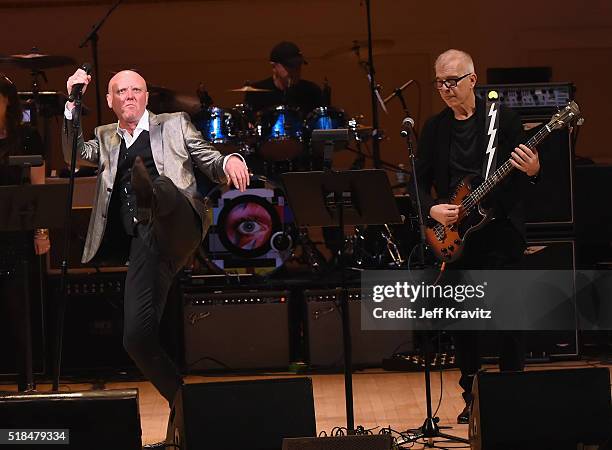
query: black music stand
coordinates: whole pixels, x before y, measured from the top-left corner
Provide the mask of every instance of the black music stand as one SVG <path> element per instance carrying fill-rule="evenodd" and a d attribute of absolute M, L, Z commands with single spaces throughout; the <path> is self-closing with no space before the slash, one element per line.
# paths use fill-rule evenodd
<path fill-rule="evenodd" d="M 340 252 L 341 290 L 339 295 L 342 315 L 346 412 L 348 434 L 355 434 L 353 406 L 352 381 L 352 354 L 348 302 L 346 291 L 344 259 L 344 225 L 376 225 L 402 223 L 400 215 L 385 171 L 376 169 L 337 172 L 327 171 L 286 173 L 281 175 L 287 197 L 298 226 L 330 226 L 339 227 L 341 238 Z"/>
<path fill-rule="evenodd" d="M 67 185 L 12 185 L 10 186 L 0 186 L 0 232 L 11 231 L 20 231 L 23 237 L 23 253 L 22 261 L 24 273 L 24 292 L 23 303 L 25 311 L 21 323 L 25 337 L 25 361 L 26 391 L 34 390 L 32 359 L 32 343 L 30 313 L 29 282 L 29 265 L 27 252 L 32 251 L 30 242 L 32 238 L 29 232 L 37 228 L 61 228 L 64 224 L 64 216 L 57 213 L 57 208 L 65 199 L 67 195 Z"/>

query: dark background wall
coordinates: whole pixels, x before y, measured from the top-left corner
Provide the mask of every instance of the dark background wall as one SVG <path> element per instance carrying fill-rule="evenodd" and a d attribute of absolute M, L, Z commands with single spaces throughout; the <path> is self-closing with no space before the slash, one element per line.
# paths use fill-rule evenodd
<path fill-rule="evenodd" d="M 271 47 L 280 40 L 292 40 L 299 44 L 308 61 L 302 76 L 321 84 L 326 76 L 333 89 L 333 104 L 344 109 L 351 115 L 364 114 L 366 123 L 370 120 L 370 100 L 367 81 L 354 56 L 348 51 L 354 41 L 367 38 L 365 7 L 359 0 L 266 0 L 162 1 L 126 0 L 111 16 L 100 33 L 101 81 L 104 91 L 112 70 L 134 67 L 141 69 L 150 83 L 174 89 L 181 93 L 193 95 L 199 82 L 203 81 L 218 105 L 231 105 L 241 101 L 241 95 L 226 91 L 269 75 L 268 55 Z M 612 154 L 607 136 L 609 99 L 608 78 L 612 72 L 612 2 L 601 0 L 584 2 L 519 0 L 512 2 L 474 0 L 432 1 L 372 0 L 373 39 L 391 40 L 394 44 L 377 52 L 375 58 L 378 80 L 387 94 L 408 79 L 418 80 L 421 92 L 414 84 L 407 89 L 406 98 L 420 126 L 425 118 L 443 106 L 429 82 L 433 78 L 432 64 L 438 54 L 451 47 L 464 49 L 473 55 L 480 82 L 484 82 L 487 67 L 552 66 L 554 81 L 573 81 L 577 88 L 576 96 L 586 118 L 576 152 L 599 162 L 612 162 Z M 0 0 L 0 55 L 25 52 L 35 45 L 44 53 L 73 56 L 77 61 L 91 61 L 90 48 L 77 48 L 92 25 L 100 19 L 114 1 L 12 1 Z M 403 115 L 398 102 L 390 103 L 389 116 L 382 115 L 381 123 L 388 137 L 382 144 L 382 157 L 392 162 L 405 162 L 407 158 L 398 130 Z M 64 90 L 66 77 L 73 71 L 72 66 L 47 70 L 48 84 L 42 88 Z M 28 72 L 0 66 L 25 91 L 31 83 Z M 96 120 L 93 113 L 85 121 L 85 133 L 91 133 Z M 342 46 L 348 50 L 345 54 L 332 57 L 324 55 Z M 85 99 L 88 106 L 95 109 L 95 96 L 89 91 Z M 114 120 L 111 111 L 104 105 L 103 122 Z M 55 138 L 53 161 L 60 161 Z"/>

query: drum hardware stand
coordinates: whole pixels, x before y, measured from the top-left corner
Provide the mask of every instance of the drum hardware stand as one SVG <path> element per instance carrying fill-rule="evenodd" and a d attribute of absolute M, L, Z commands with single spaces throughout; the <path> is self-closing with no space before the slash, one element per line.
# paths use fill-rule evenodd
<path fill-rule="evenodd" d="M 45 83 L 49 83 L 44 70 L 35 69 L 33 68 L 30 73 L 32 80 L 32 100 L 34 107 L 34 114 L 31 113 L 30 122 L 33 127 L 37 127 L 38 123 L 38 118 L 40 114 L 41 110 L 40 105 L 40 95 L 39 76 L 42 77 Z M 32 48 L 32 52 L 38 52 L 38 48 Z"/>
<path fill-rule="evenodd" d="M 354 225 L 388 223 L 399 223 L 401 219 L 385 172 L 381 170 L 337 171 L 328 170 L 321 172 L 298 172 L 282 174 L 285 190 L 296 220 L 299 226 L 327 226 L 338 227 L 343 242 L 345 238 L 344 225 Z M 341 283 L 337 297 L 341 305 L 342 317 L 344 361 L 345 398 L 348 434 L 355 434 L 352 383 L 352 355 L 348 298 L 344 260 L 344 249 L 341 245 L 340 258 Z M 314 130 L 312 136 L 313 140 L 338 142 L 348 138 L 348 130 Z"/>
<path fill-rule="evenodd" d="M 365 0 L 367 24 L 368 42 L 368 62 L 362 62 L 359 55 L 359 47 L 356 42 L 353 50 L 359 59 L 359 63 L 363 67 L 367 74 L 371 93 L 372 120 L 373 132 L 373 159 L 375 168 L 380 168 L 380 143 L 381 137 L 379 133 L 379 119 L 378 102 L 384 112 L 388 114 L 388 112 L 380 94 L 380 88 L 375 79 L 375 70 L 373 56 L 372 33 L 372 25 L 371 0 Z"/>
<path fill-rule="evenodd" d="M 94 80 L 96 97 L 96 101 L 97 125 L 101 125 L 101 102 L 100 98 L 99 73 L 98 43 L 99 37 L 98 32 L 113 11 L 121 4 L 123 0 L 118 0 L 111 7 L 103 18 L 93 26 L 91 30 L 79 46 L 79 48 L 84 48 L 90 40 L 91 42 L 94 76 Z"/>
<path fill-rule="evenodd" d="M 331 87 L 328 80 L 327 76 L 325 76 L 323 84 L 322 95 L 322 103 L 324 107 L 330 107 L 331 105 Z"/>
<path fill-rule="evenodd" d="M 393 234 L 388 224 L 384 224 L 385 231 L 380 232 L 384 240 L 385 238 L 387 251 L 392 259 L 393 263 L 396 267 L 401 267 L 405 261 L 402 256 L 395 242 Z"/>
<path fill-rule="evenodd" d="M 310 266 L 312 273 L 320 273 L 326 269 L 327 265 L 324 258 L 316 248 L 308 234 L 308 229 L 305 227 L 299 227 L 297 243 L 301 245 L 306 264 Z"/>

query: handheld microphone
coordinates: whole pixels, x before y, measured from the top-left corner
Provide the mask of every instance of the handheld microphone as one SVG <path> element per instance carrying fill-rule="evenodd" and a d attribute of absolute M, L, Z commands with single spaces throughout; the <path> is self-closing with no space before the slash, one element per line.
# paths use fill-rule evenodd
<path fill-rule="evenodd" d="M 400 133 L 401 137 L 408 137 L 411 131 L 415 125 L 415 121 L 410 117 L 406 117 L 402 122 L 402 129 Z"/>
<path fill-rule="evenodd" d="M 73 85 L 70 94 L 69 92 L 68 102 L 73 103 L 78 94 L 79 95 L 80 95 L 84 86 L 84 83 L 78 83 Z M 80 69 L 84 70 L 87 74 L 87 75 L 91 74 L 92 68 L 90 64 L 88 63 L 83 63 L 80 67 Z"/>

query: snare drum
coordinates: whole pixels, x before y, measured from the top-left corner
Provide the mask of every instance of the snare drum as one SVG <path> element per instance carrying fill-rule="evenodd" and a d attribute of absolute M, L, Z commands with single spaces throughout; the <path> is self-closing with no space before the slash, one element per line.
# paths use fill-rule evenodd
<path fill-rule="evenodd" d="M 297 158 L 303 151 L 303 120 L 301 114 L 297 109 L 281 105 L 262 111 L 259 115 L 256 129 L 256 133 L 259 141 L 259 146 L 258 151 L 263 159 L 271 161 L 288 161 Z"/>
<path fill-rule="evenodd" d="M 195 116 L 193 122 L 197 129 L 201 131 L 205 139 L 214 144 L 219 151 L 224 154 L 234 153 L 243 150 L 244 146 L 248 145 L 252 127 L 248 112 L 241 104 L 234 107 L 227 109 L 216 107 L 208 107 Z"/>
<path fill-rule="evenodd" d="M 248 189 L 244 192 L 229 187 L 225 184 L 216 186 L 207 195 L 211 225 L 203 246 L 211 263 L 226 273 L 268 274 L 280 268 L 292 254 L 297 234 L 293 216 L 281 187 L 272 181 L 262 176 L 253 175 Z"/>

